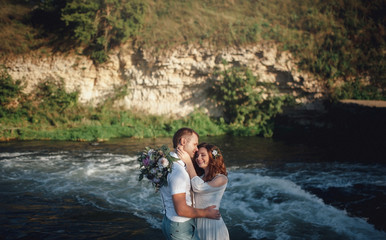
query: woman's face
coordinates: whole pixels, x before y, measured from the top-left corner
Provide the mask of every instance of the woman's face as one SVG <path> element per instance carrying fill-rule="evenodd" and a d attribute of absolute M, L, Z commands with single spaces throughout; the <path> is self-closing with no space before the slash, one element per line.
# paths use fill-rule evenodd
<path fill-rule="evenodd" d="M 196 160 L 197 165 L 201 168 L 204 169 L 208 167 L 209 163 L 209 157 L 208 152 L 206 148 L 202 147 L 203 148 L 198 149 Z"/>

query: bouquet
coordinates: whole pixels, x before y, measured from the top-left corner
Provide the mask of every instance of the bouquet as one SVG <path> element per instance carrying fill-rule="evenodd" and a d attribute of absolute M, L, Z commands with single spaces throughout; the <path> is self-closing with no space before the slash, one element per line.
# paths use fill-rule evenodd
<path fill-rule="evenodd" d="M 144 151 L 139 153 L 137 160 L 140 165 L 140 169 L 139 182 L 145 177 L 150 180 L 155 188 L 156 192 L 163 186 L 167 184 L 167 176 L 172 170 L 172 166 L 173 162 L 178 159 L 173 157 L 169 154 L 170 152 L 169 148 L 165 145 L 154 148 L 146 147 Z"/>

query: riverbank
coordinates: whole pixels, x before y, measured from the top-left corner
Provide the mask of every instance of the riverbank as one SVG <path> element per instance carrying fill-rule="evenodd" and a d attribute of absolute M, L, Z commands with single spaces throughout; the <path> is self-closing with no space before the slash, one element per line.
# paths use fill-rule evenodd
<path fill-rule="evenodd" d="M 86 121 L 76 121 L 71 124 L 67 123 L 61 124 L 61 120 L 57 119 L 54 126 L 39 128 L 37 124 L 29 124 L 25 126 L 18 126 L 7 127 L 4 122 L 0 126 L 2 135 L 0 141 L 35 140 L 53 140 L 99 142 L 108 141 L 115 138 L 148 138 L 171 137 L 178 128 L 188 126 L 197 130 L 201 136 L 241 135 L 252 136 L 258 135 L 258 128 L 233 129 L 223 122 L 212 119 L 205 114 L 198 112 L 187 117 L 179 119 L 169 119 L 157 116 L 141 117 L 129 114 L 123 111 L 115 114 L 95 114 L 91 116 L 94 120 Z M 386 147 L 383 139 L 386 134 L 386 130 L 384 122 L 386 118 L 386 101 L 373 101 L 344 100 L 333 104 L 324 103 L 324 111 L 301 109 L 286 109 L 275 118 L 273 138 L 296 142 L 299 139 L 307 138 L 311 142 L 327 145 L 329 139 L 338 138 L 342 141 L 352 142 L 359 146 L 362 144 L 380 148 Z M 376 154 L 373 150 L 369 155 Z M 84 114 L 82 118 L 88 118 Z"/>
<path fill-rule="evenodd" d="M 378 100 L 359 100 L 347 99 L 345 100 L 340 100 L 340 103 L 345 104 L 352 104 L 360 106 L 376 108 L 386 108 L 386 101 Z"/>
<path fill-rule="evenodd" d="M 386 142 L 384 138 L 386 135 L 386 124 L 385 126 L 386 112 L 385 101 L 344 100 L 336 103 L 324 103 L 325 111 L 305 110 L 296 111 L 293 109 L 288 109 L 282 114 L 277 117 L 275 121 L 275 133 L 273 137 L 276 139 L 294 143 L 299 142 L 306 143 L 313 146 L 324 147 L 327 152 L 332 151 L 337 153 L 331 155 L 338 159 L 345 159 L 349 161 L 357 161 L 365 159 L 369 162 L 385 162 L 385 156 Z"/>

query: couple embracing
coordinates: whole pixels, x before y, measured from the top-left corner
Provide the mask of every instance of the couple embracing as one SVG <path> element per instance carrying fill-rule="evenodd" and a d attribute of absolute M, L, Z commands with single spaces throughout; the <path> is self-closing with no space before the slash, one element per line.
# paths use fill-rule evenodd
<path fill-rule="evenodd" d="M 176 152 L 169 152 L 173 157 L 178 159 L 172 166 L 172 171 L 167 177 L 167 185 L 161 187 L 160 191 L 165 210 L 165 214 L 162 224 L 162 230 L 166 239 L 179 239 L 183 240 L 188 239 L 197 239 L 206 240 L 213 239 L 224 240 L 229 239 L 229 234 L 226 226 L 219 212 L 220 202 L 228 182 L 227 174 L 222 156 L 220 151 L 216 146 L 205 143 L 198 144 L 199 140 L 199 136 L 193 129 L 187 128 L 181 128 L 173 135 L 173 146 Z"/>

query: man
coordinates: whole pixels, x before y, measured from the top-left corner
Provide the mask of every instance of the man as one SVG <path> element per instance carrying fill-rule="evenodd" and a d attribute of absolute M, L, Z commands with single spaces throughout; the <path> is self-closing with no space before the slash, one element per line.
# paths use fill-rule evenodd
<path fill-rule="evenodd" d="M 165 210 L 165 215 L 162 224 L 162 231 L 167 240 L 175 240 L 179 239 L 183 240 L 190 239 L 198 239 L 194 218 L 203 218 L 220 219 L 220 212 L 214 208 L 217 206 L 211 206 L 204 209 L 197 209 L 192 207 L 192 200 L 190 191 L 191 187 L 189 175 L 186 171 L 184 162 L 181 160 L 173 162 L 172 171 L 168 176 L 168 185 L 161 187 L 160 191 Z M 173 146 L 175 149 L 180 146 L 193 158 L 198 149 L 197 148 L 199 135 L 192 129 L 188 128 L 181 128 L 173 135 Z M 174 152 L 169 153 L 174 157 L 178 159 L 178 155 Z"/>

